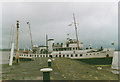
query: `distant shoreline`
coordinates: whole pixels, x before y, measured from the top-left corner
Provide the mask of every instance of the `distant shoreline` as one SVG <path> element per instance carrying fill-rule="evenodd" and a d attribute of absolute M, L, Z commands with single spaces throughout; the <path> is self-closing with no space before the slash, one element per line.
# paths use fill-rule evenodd
<path fill-rule="evenodd" d="M 0 51 L 10 51 L 12 49 L 0 49 Z M 19 49 L 20 51 L 25 49 Z"/>

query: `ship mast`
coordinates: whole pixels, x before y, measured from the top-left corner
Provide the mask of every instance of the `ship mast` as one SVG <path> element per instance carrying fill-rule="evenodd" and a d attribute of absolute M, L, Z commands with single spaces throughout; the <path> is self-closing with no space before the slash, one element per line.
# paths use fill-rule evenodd
<path fill-rule="evenodd" d="M 73 12 L 73 16 L 75 28 L 76 34 L 77 46 L 79 50 L 80 50 L 78 38 L 77 31 L 77 27 L 75 19 L 75 16 Z"/>
<path fill-rule="evenodd" d="M 16 59 L 16 63 L 19 63 L 19 57 L 18 44 L 18 37 L 19 25 L 19 21 L 17 19 L 17 46 Z"/>
<path fill-rule="evenodd" d="M 33 46 L 32 37 L 32 33 L 30 27 L 30 23 L 28 21 L 27 23 L 29 26 L 30 35 L 31 41 L 32 50 L 33 50 Z"/>

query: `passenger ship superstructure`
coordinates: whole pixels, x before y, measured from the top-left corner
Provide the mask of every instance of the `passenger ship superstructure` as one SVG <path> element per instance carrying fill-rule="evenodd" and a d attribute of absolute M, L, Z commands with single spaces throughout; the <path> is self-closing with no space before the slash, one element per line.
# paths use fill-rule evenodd
<path fill-rule="evenodd" d="M 78 41 L 67 38 L 66 45 L 62 44 L 63 43 L 59 44 L 57 42 L 56 46 L 53 42 L 53 46 L 51 47 L 53 47 L 53 51 L 51 53 L 52 56 L 55 57 L 67 57 L 73 59 L 81 59 L 96 58 L 107 58 L 105 57 L 109 58 L 107 57 L 113 57 L 114 49 L 115 48 L 104 48 L 103 50 L 102 46 L 100 49 L 95 49 L 90 46 L 86 49 L 83 49 L 84 44 L 82 42 L 79 44 L 80 48 L 80 51 L 77 46 L 77 42 Z"/>
<path fill-rule="evenodd" d="M 70 39 L 67 38 L 66 44 L 60 43 L 55 44 L 54 41 L 54 39 L 48 39 L 48 46 L 34 46 L 33 49 L 37 52 L 33 53 L 32 52 L 30 53 L 22 53 L 18 56 L 21 58 L 29 58 L 44 57 L 63 57 L 73 59 L 87 59 L 102 58 L 111 58 L 113 57 L 114 49 L 115 48 L 102 48 L 102 47 L 99 49 L 95 49 L 90 46 L 88 48 L 84 49 L 83 50 L 84 44 L 82 42 L 79 44 L 80 48 L 80 51 L 77 47 L 77 43 L 75 39 L 74 40 Z M 47 53 L 44 51 L 48 50 L 48 52 Z"/>

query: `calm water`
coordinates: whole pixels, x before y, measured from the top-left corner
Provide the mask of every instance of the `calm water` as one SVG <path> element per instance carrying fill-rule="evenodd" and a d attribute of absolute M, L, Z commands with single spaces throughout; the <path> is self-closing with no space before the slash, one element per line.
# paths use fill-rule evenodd
<path fill-rule="evenodd" d="M 0 51 L 0 64 L 8 64 L 9 60 L 8 62 L 8 55 L 9 55 L 8 51 Z"/>

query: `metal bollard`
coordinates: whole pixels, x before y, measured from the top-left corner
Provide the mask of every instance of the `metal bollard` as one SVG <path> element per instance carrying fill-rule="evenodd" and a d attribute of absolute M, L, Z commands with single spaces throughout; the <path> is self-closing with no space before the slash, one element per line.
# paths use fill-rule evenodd
<path fill-rule="evenodd" d="M 51 67 L 51 61 L 53 60 L 49 59 L 48 60 L 48 67 Z"/>
<path fill-rule="evenodd" d="M 43 72 L 43 80 L 50 80 L 50 72 L 54 70 L 51 68 L 44 68 L 39 70 Z"/>

